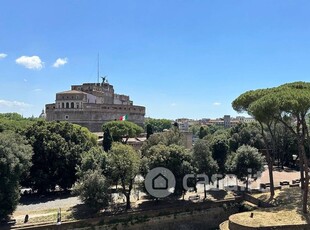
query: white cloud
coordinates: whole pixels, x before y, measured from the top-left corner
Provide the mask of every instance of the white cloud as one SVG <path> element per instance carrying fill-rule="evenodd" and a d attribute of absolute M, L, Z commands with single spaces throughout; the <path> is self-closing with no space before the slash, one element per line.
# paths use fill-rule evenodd
<path fill-rule="evenodd" d="M 3 53 L 0 53 L 0 59 L 3 59 L 7 57 L 7 54 Z"/>
<path fill-rule="evenodd" d="M 15 101 L 11 101 L 0 99 L 0 108 L 16 108 L 20 109 L 29 108 L 33 106 L 24 102 Z"/>
<path fill-rule="evenodd" d="M 41 92 L 43 90 L 38 88 L 33 90 L 35 92 Z"/>
<path fill-rule="evenodd" d="M 178 105 L 176 103 L 172 103 L 171 106 L 174 107 Z"/>
<path fill-rule="evenodd" d="M 58 58 L 53 65 L 53 67 L 58 68 L 61 66 L 65 65 L 68 61 L 68 59 L 66 58 Z"/>
<path fill-rule="evenodd" d="M 22 56 L 17 59 L 16 58 L 16 63 L 25 67 L 29 69 L 34 69 L 39 70 L 43 68 L 44 66 L 44 62 L 42 62 L 39 56 Z"/>
<path fill-rule="evenodd" d="M 213 105 L 216 106 L 220 106 L 222 104 L 219 102 L 214 102 Z"/>

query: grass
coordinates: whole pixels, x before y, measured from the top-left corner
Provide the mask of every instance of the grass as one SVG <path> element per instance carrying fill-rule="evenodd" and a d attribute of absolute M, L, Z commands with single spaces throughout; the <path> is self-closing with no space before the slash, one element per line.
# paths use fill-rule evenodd
<path fill-rule="evenodd" d="M 272 200 L 269 193 L 257 194 L 253 196 L 265 202 L 268 202 L 276 206 L 272 208 L 260 209 L 250 212 L 241 213 L 231 216 L 230 219 L 234 222 L 243 225 L 253 227 L 272 226 L 289 225 L 293 225 L 310 224 L 310 214 L 304 214 L 302 211 L 302 196 L 300 188 L 284 188 L 286 189 L 276 191 L 274 198 Z M 250 217 L 251 213 L 254 213 L 253 218 Z M 309 198 L 310 201 L 310 195 Z"/>
<path fill-rule="evenodd" d="M 17 224 L 23 224 L 25 215 L 27 214 L 29 215 L 29 219 L 28 223 L 48 223 L 55 222 L 56 224 L 57 218 L 58 209 L 47 209 L 45 210 L 37 210 L 31 211 L 25 212 L 27 211 L 21 211 L 14 213 L 14 217 L 17 221 Z M 71 212 L 71 209 L 62 209 L 61 212 L 61 217 L 62 221 L 75 220 Z"/>

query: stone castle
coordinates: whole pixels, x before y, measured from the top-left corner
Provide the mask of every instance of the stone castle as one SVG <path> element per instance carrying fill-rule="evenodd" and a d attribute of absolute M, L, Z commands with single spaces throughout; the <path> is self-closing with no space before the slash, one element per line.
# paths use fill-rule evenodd
<path fill-rule="evenodd" d="M 84 83 L 81 85 L 72 85 L 71 90 L 57 93 L 55 103 L 50 104 L 46 104 L 45 108 L 46 114 L 46 120 L 51 121 L 66 121 L 86 127 L 92 132 L 102 132 L 102 124 L 109 121 L 120 120 L 120 117 L 127 115 L 128 120 L 142 126 L 144 122 L 145 111 L 145 107 L 133 105 L 133 103 L 127 95 L 122 95 L 114 93 L 113 85 L 111 85 L 103 78 L 102 83 Z"/>

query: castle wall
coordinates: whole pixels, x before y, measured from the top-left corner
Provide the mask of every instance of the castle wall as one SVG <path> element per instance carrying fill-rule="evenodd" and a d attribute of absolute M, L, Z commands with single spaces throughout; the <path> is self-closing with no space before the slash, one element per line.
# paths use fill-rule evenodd
<path fill-rule="evenodd" d="M 128 115 L 128 120 L 142 126 L 144 122 L 145 107 L 139 106 L 109 105 L 91 104 L 84 104 L 82 109 L 61 109 L 53 108 L 55 104 L 46 105 L 46 119 L 49 121 L 66 121 L 77 124 L 86 127 L 93 132 L 101 132 L 103 123 L 115 120 L 119 120 L 120 117 L 126 114 Z"/>
<path fill-rule="evenodd" d="M 56 103 L 48 104 L 46 106 L 46 119 L 49 121 L 66 121 L 86 127 L 93 132 L 101 132 L 103 123 L 115 120 L 119 120 L 123 115 L 128 115 L 128 120 L 142 126 L 144 122 L 145 111 L 145 107 L 132 105 L 128 95 L 114 94 L 113 86 L 105 82 L 101 83 L 85 83 L 81 85 L 72 85 L 70 91 L 61 92 L 56 94 Z"/>

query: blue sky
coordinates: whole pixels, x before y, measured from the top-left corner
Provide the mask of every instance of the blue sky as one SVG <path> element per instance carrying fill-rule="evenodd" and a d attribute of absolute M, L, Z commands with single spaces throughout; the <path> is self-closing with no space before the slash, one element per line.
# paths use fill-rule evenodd
<path fill-rule="evenodd" d="M 113 1 L 75 0 L 58 0 L 34 1 L 0 0 L 0 78 L 1 82 L 0 101 L 0 112 L 18 112 L 26 116 L 38 116 L 45 104 L 54 102 L 56 93 L 70 89 L 70 85 L 97 81 L 97 54 L 100 53 L 100 75 L 108 75 L 109 84 L 113 84 L 116 93 L 129 95 L 135 104 L 147 106 L 147 116 L 157 118 L 179 118 L 184 117 L 196 119 L 221 117 L 225 114 L 237 115 L 231 107 L 231 102 L 239 95 L 248 90 L 276 86 L 288 82 L 310 80 L 310 0 L 228 0 L 224 1 L 196 0 L 117 0 Z"/>

